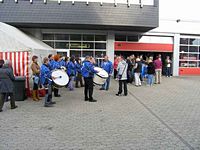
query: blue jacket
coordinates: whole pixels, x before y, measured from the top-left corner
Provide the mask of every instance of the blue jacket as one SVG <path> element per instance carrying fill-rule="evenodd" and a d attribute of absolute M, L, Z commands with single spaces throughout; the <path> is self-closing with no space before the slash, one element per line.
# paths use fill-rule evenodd
<path fill-rule="evenodd" d="M 67 74 L 70 76 L 75 76 L 76 74 L 76 67 L 75 63 L 74 63 L 71 61 L 70 61 L 67 66 Z"/>
<path fill-rule="evenodd" d="M 67 65 L 66 61 L 62 60 L 60 62 L 59 60 L 59 65 L 62 66 L 66 67 L 66 63 Z"/>
<path fill-rule="evenodd" d="M 91 62 L 86 60 L 87 61 L 83 61 L 83 65 L 81 69 L 82 76 L 86 78 L 89 77 L 93 77 L 95 72 L 96 73 L 98 72 L 94 70 L 94 66 Z"/>
<path fill-rule="evenodd" d="M 102 61 L 101 65 L 101 69 L 102 67 L 108 74 L 112 74 L 113 70 L 113 65 L 111 61 Z"/>
<path fill-rule="evenodd" d="M 53 65 L 55 61 L 54 60 L 50 60 L 48 66 L 49 64 L 49 69 L 52 70 L 53 70 Z"/>
<path fill-rule="evenodd" d="M 82 65 L 78 63 L 76 63 L 76 69 L 77 73 L 81 73 L 81 71 Z"/>
<path fill-rule="evenodd" d="M 48 78 L 51 79 L 51 72 L 49 66 L 45 64 L 43 64 L 40 69 L 40 80 L 42 85 L 45 85 L 53 83 L 49 80 L 48 79 Z"/>
<path fill-rule="evenodd" d="M 52 64 L 52 69 L 55 70 L 53 69 L 58 69 L 62 66 L 60 66 L 60 62 L 56 61 L 53 61 Z"/>

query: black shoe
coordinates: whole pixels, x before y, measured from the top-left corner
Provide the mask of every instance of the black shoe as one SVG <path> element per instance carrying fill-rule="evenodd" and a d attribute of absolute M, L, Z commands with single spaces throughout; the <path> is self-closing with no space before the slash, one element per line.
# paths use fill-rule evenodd
<path fill-rule="evenodd" d="M 118 93 L 117 95 L 116 93 L 116 96 L 120 96 L 122 95 Z"/>
<path fill-rule="evenodd" d="M 124 96 L 127 96 L 129 94 L 124 94 Z"/>
<path fill-rule="evenodd" d="M 11 109 L 15 109 L 19 106 L 13 106 L 15 107 L 11 107 Z"/>
<path fill-rule="evenodd" d="M 61 95 L 59 94 L 57 95 L 53 95 L 56 97 L 61 97 Z"/>
<path fill-rule="evenodd" d="M 0 112 L 4 111 L 2 110 L 1 108 Z"/>
<path fill-rule="evenodd" d="M 92 99 L 90 100 L 88 101 L 90 102 L 97 102 L 97 100 Z"/>
<path fill-rule="evenodd" d="M 100 88 L 99 90 L 106 90 L 104 88 Z"/>
<path fill-rule="evenodd" d="M 53 107 L 53 105 L 51 104 L 45 104 L 44 107 Z"/>
<path fill-rule="evenodd" d="M 57 103 L 53 101 L 51 102 L 49 103 L 51 104 L 55 104 Z"/>
<path fill-rule="evenodd" d="M 85 101 L 89 101 L 89 98 L 85 98 Z"/>

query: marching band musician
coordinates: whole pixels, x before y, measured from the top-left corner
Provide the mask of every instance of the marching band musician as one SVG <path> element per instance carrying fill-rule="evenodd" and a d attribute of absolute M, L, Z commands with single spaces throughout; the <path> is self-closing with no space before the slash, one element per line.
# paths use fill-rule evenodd
<path fill-rule="evenodd" d="M 82 66 L 81 61 L 80 57 L 79 59 L 78 57 L 76 60 L 76 88 L 80 87 L 78 85 L 80 81 L 80 86 L 83 87 L 84 86 L 83 83 L 81 71 Z"/>
<path fill-rule="evenodd" d="M 69 90 L 72 91 L 74 90 L 74 83 L 76 72 L 75 58 L 72 56 L 70 59 L 70 60 L 67 66 L 67 73 L 70 79 L 68 86 Z"/>
<path fill-rule="evenodd" d="M 49 69 L 52 70 L 53 70 L 54 56 L 55 55 L 49 54 L 48 57 L 49 61 L 48 66 L 49 64 Z"/>
<path fill-rule="evenodd" d="M 61 58 L 60 55 L 54 55 L 54 60 L 52 64 L 52 70 L 59 69 L 60 69 L 61 66 L 60 65 Z M 59 94 L 59 89 L 54 87 L 54 96 L 57 97 L 61 97 L 60 93 L 59 95 L 58 92 Z"/>
<path fill-rule="evenodd" d="M 94 102 L 98 101 L 96 100 L 94 100 L 93 97 L 93 81 L 94 73 L 96 73 L 98 72 L 94 70 L 94 62 L 95 62 L 93 58 L 88 56 L 87 55 L 84 62 L 83 60 L 83 65 L 81 69 L 82 75 L 84 77 L 85 87 L 84 89 L 85 101 Z M 88 96 L 88 91 L 89 93 L 89 99 Z"/>
<path fill-rule="evenodd" d="M 42 64 L 40 71 L 41 69 L 40 76 L 41 80 L 41 84 L 45 87 L 46 90 L 45 101 L 44 107 L 50 107 L 57 102 L 53 102 L 52 99 L 52 88 L 51 71 L 49 67 L 49 60 L 46 56 L 43 60 L 43 66 Z"/>

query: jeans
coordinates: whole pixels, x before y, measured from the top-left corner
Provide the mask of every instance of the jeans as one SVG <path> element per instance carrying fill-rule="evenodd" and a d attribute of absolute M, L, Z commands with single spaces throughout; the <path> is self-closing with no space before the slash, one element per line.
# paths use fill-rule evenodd
<path fill-rule="evenodd" d="M 171 76 L 171 67 L 166 67 L 166 76 L 169 77 Z"/>
<path fill-rule="evenodd" d="M 140 73 L 134 73 L 135 77 L 135 85 L 137 86 L 141 86 Z"/>
<path fill-rule="evenodd" d="M 148 78 L 147 83 L 149 85 L 153 85 L 154 77 L 154 75 L 152 74 L 148 74 Z"/>
<path fill-rule="evenodd" d="M 46 88 L 45 102 L 45 105 L 47 105 L 51 103 L 52 101 L 52 85 L 47 85 Z"/>
<path fill-rule="evenodd" d="M 127 80 L 119 80 L 119 89 L 118 94 L 122 94 L 122 87 L 124 83 L 124 95 L 127 95 L 128 94 L 127 85 Z"/>
<path fill-rule="evenodd" d="M 104 85 L 102 87 L 104 90 L 108 90 L 109 89 L 110 81 L 110 76 L 109 76 L 106 81 Z"/>
<path fill-rule="evenodd" d="M 156 69 L 155 72 L 156 72 L 155 83 L 158 84 L 159 83 L 160 84 L 161 83 L 162 69 Z"/>
<path fill-rule="evenodd" d="M 68 86 L 68 87 L 70 90 L 74 90 L 74 81 L 75 77 L 73 76 L 71 76 L 70 79 Z"/>

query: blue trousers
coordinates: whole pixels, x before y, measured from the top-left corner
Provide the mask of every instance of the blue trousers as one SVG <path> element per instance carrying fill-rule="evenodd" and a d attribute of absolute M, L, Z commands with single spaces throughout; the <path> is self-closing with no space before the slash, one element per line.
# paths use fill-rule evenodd
<path fill-rule="evenodd" d="M 104 90 L 108 90 L 109 89 L 110 81 L 110 76 L 109 76 L 106 81 L 104 85 L 102 87 Z"/>
<path fill-rule="evenodd" d="M 153 85 L 154 79 L 154 75 L 152 74 L 148 74 L 148 79 L 147 84 L 149 85 Z"/>

